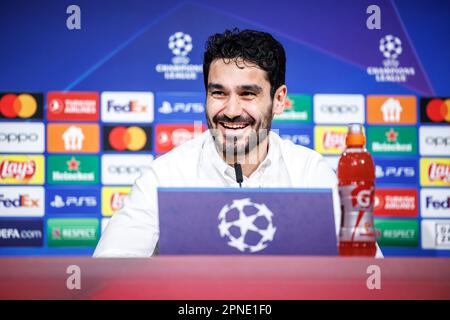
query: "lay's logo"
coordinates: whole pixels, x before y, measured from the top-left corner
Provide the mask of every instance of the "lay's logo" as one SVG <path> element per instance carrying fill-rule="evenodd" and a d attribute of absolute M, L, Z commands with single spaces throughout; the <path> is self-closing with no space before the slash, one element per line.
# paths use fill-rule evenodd
<path fill-rule="evenodd" d="M 314 132 L 315 150 L 323 154 L 340 154 L 344 151 L 345 147 L 345 141 L 347 133 L 347 127 L 343 126 L 338 126 L 334 127 L 330 126 L 315 126 Z"/>
<path fill-rule="evenodd" d="M 44 156 L 38 155 L 34 156 L 16 155 L 2 155 L 0 158 L 0 184 L 44 184 Z"/>
<path fill-rule="evenodd" d="M 131 187 L 102 187 L 102 212 L 103 216 L 112 216 L 114 213 L 122 208 L 124 203 L 124 198 L 131 192 Z"/>
<path fill-rule="evenodd" d="M 426 186 L 450 186 L 450 158 L 423 158 L 420 160 L 421 172 L 421 185 Z"/>

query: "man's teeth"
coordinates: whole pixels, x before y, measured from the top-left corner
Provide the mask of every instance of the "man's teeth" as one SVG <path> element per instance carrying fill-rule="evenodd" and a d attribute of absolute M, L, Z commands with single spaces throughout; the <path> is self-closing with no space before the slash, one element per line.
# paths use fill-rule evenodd
<path fill-rule="evenodd" d="M 225 128 L 232 129 L 241 129 L 246 127 L 249 125 L 246 123 L 222 123 L 222 124 Z"/>

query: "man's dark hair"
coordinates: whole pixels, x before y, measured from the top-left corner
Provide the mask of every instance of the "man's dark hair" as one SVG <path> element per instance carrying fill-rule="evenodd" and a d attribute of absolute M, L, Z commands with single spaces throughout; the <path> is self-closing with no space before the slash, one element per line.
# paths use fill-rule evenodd
<path fill-rule="evenodd" d="M 207 90 L 210 65 L 215 59 L 242 59 L 245 61 L 254 63 L 267 72 L 267 76 L 271 86 L 270 94 L 273 99 L 275 92 L 280 86 L 285 84 L 285 80 L 286 60 L 285 51 L 282 45 L 268 33 L 251 30 L 240 30 L 236 28 L 232 30 L 226 30 L 223 34 L 218 33 L 210 36 L 207 42 L 204 55 L 203 70 L 205 89 Z"/>

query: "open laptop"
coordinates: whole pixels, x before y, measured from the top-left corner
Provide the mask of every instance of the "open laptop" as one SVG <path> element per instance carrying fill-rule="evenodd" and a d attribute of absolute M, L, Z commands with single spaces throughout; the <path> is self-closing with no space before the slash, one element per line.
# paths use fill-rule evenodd
<path fill-rule="evenodd" d="M 243 254 L 299 255 L 338 255 L 333 208 L 332 194 L 331 189 L 295 189 L 211 188 L 158 188 L 159 223 L 160 227 L 159 254 L 218 254 L 222 255 Z"/>

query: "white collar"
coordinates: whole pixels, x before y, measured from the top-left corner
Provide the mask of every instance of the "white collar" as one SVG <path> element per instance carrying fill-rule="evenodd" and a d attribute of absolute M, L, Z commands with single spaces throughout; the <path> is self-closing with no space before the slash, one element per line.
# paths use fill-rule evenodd
<path fill-rule="evenodd" d="M 233 167 L 227 164 L 219 154 L 215 146 L 215 143 L 212 135 L 208 129 L 209 133 L 204 146 L 206 154 L 205 160 L 210 162 L 222 175 L 227 176 L 235 180 L 235 171 Z M 278 140 L 274 137 L 275 133 L 271 132 L 270 131 L 269 136 L 268 151 L 266 156 L 249 178 L 253 177 L 256 174 L 264 172 L 268 168 L 273 164 L 279 149 Z M 245 180 L 248 177 L 244 177 Z"/>

